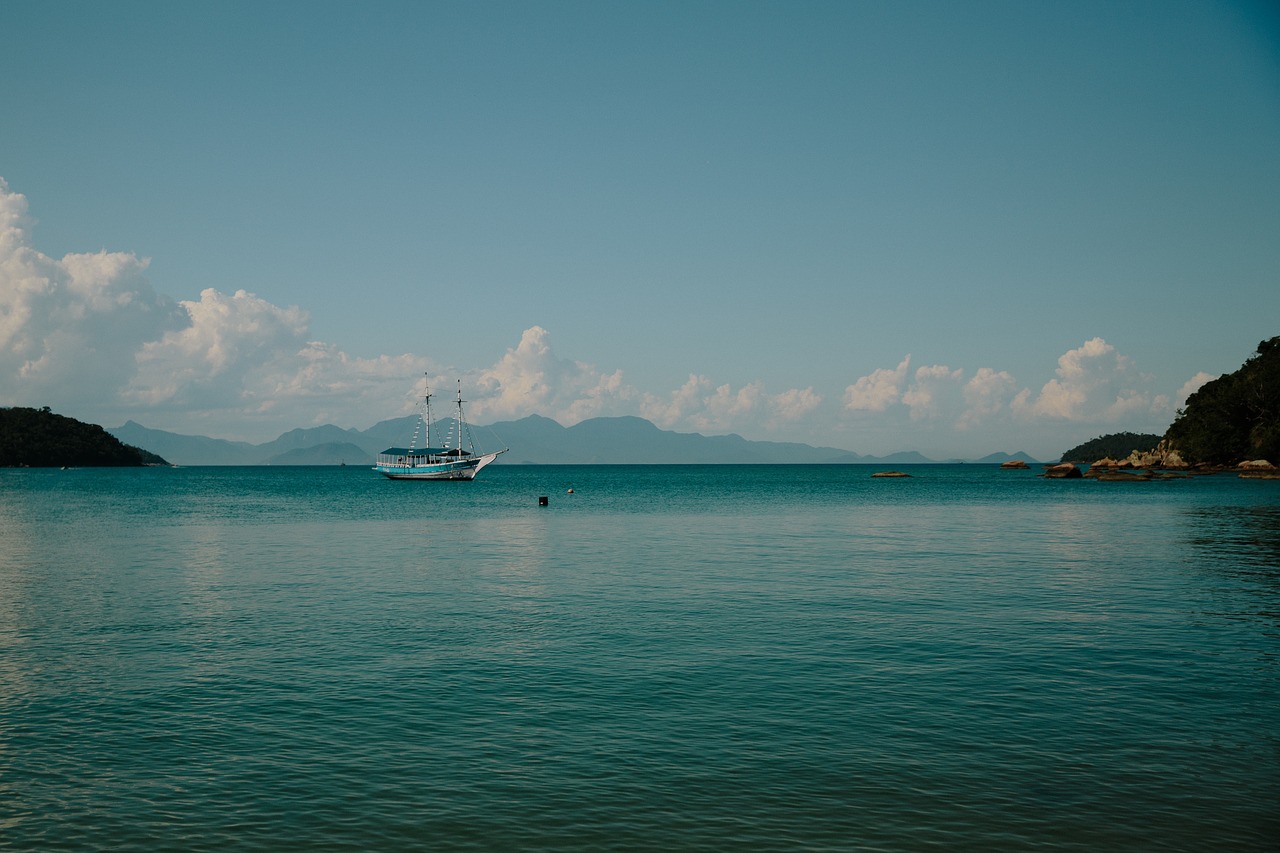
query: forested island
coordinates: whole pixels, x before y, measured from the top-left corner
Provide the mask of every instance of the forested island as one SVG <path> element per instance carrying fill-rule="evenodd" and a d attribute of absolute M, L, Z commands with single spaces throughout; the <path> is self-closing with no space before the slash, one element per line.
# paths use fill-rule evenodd
<path fill-rule="evenodd" d="M 1280 335 L 1259 343 L 1256 351 L 1241 368 L 1207 383 L 1190 396 L 1164 435 L 1121 433 L 1099 437 L 1065 452 L 1060 461 L 1093 464 L 1101 460 L 1110 464 L 1127 459 L 1135 467 L 1228 467 L 1265 460 L 1273 465 L 1280 464 Z"/>
<path fill-rule="evenodd" d="M 122 443 L 100 426 L 86 423 L 51 412 L 48 407 L 35 408 L 0 408 L 0 467 L 83 467 L 169 465 L 164 459 L 150 452 Z"/>

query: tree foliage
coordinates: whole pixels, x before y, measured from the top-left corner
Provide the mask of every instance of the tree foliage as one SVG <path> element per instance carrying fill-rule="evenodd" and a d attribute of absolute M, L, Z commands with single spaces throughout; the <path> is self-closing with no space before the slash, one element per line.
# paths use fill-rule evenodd
<path fill-rule="evenodd" d="M 1152 434 L 1140 434 L 1123 432 L 1098 437 L 1066 451 L 1059 461 L 1089 464 L 1104 458 L 1120 460 L 1125 459 L 1135 450 L 1144 453 L 1151 451 L 1160 441 L 1163 436 Z"/>
<path fill-rule="evenodd" d="M 1191 395 L 1166 434 L 1166 438 L 1188 462 L 1228 465 L 1251 459 L 1265 459 L 1280 464 L 1280 336 L 1259 343 L 1256 353 L 1239 370 L 1209 382 Z"/>
<path fill-rule="evenodd" d="M 0 467 L 65 467 L 136 466 L 147 464 L 168 464 L 156 455 L 122 443 L 97 425 L 84 423 L 77 420 L 50 412 L 48 407 L 40 408 L 0 408 Z"/>

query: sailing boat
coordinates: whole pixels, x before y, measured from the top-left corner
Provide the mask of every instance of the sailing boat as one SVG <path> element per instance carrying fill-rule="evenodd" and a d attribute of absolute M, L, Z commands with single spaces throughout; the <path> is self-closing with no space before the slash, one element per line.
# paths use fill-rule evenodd
<path fill-rule="evenodd" d="M 427 384 L 418 421 L 409 448 L 389 448 L 378 454 L 373 470 L 391 479 L 454 480 L 471 480 L 482 469 L 507 449 L 485 454 L 477 452 L 469 427 L 464 419 L 461 386 L 459 381 L 456 405 L 456 416 L 440 447 L 431 447 L 432 421 L 430 407 L 431 393 Z M 420 433 L 424 446 L 417 447 Z"/>

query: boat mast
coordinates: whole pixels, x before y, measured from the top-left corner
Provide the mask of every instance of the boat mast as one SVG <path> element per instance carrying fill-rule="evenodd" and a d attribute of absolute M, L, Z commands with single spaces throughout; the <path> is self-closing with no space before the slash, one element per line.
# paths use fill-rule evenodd
<path fill-rule="evenodd" d="M 429 374 L 424 371 L 424 404 L 423 423 L 425 427 L 425 448 L 429 450 L 431 445 L 430 438 L 430 431 L 431 427 L 430 418 L 430 407 Z"/>
<path fill-rule="evenodd" d="M 456 381 L 458 386 L 457 391 L 457 449 L 461 455 L 462 448 L 464 423 L 463 420 L 463 411 L 462 406 L 463 402 L 461 392 L 461 383 L 460 379 Z M 458 458 L 462 458 L 460 454 Z"/>
<path fill-rule="evenodd" d="M 424 397 L 419 421 L 415 426 L 414 433 L 410 443 L 410 451 L 416 449 L 419 432 L 425 428 L 424 445 L 425 450 L 430 448 L 430 396 L 428 374 L 424 373 Z"/>

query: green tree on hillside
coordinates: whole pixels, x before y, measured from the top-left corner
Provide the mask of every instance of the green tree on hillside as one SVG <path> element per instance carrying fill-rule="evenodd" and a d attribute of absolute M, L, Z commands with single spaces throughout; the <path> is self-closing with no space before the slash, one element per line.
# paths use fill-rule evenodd
<path fill-rule="evenodd" d="M 65 467 L 136 466 L 147 464 L 168 464 L 157 456 L 120 442 L 101 427 L 50 412 L 48 407 L 40 408 L 0 408 L 0 467 Z"/>
<path fill-rule="evenodd" d="M 1166 434 L 1166 438 L 1188 462 L 1227 465 L 1250 459 L 1266 459 L 1280 465 L 1280 336 L 1259 343 L 1255 354 L 1238 370 L 1207 383 L 1190 396 Z"/>

